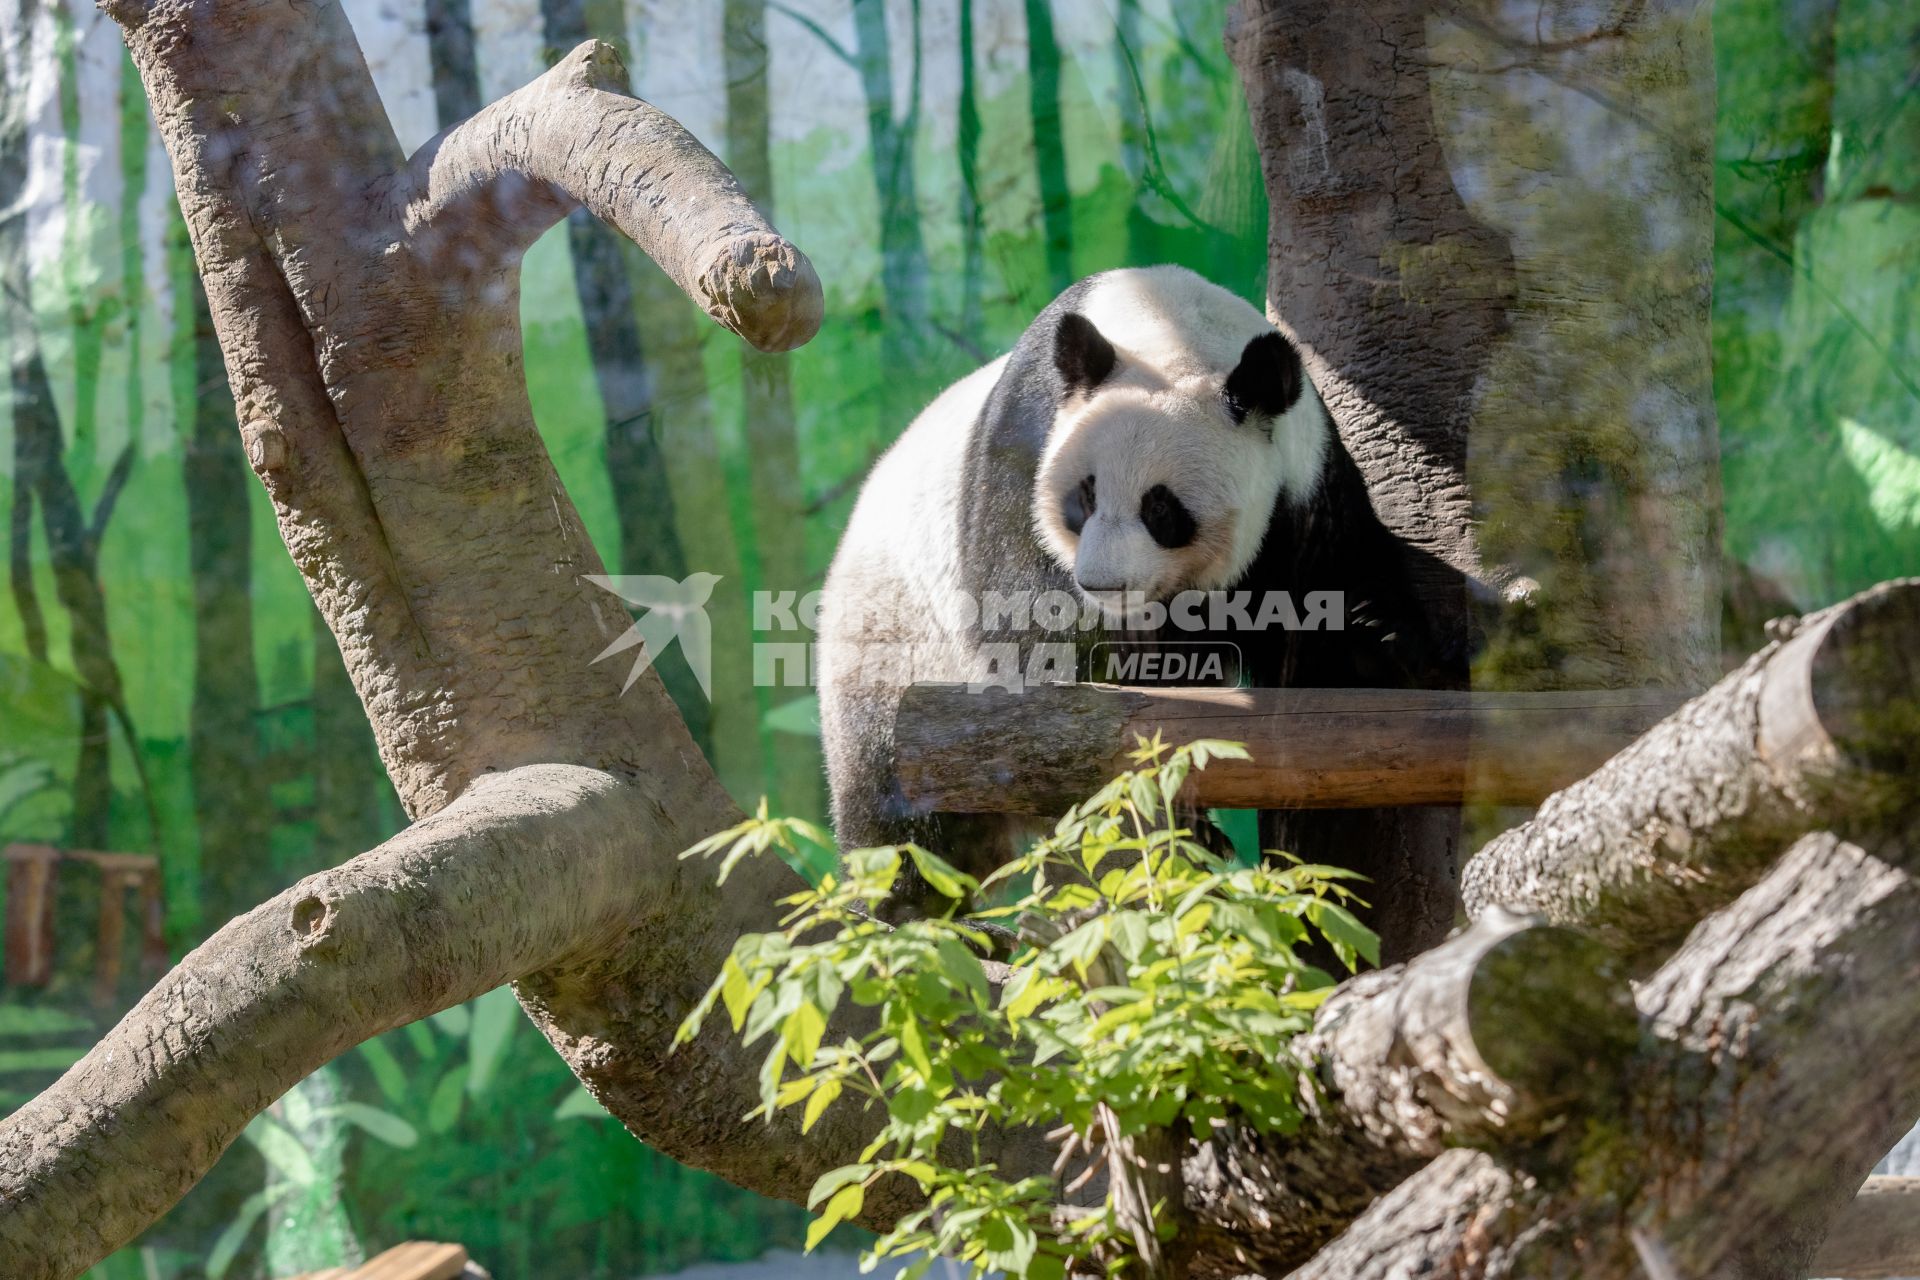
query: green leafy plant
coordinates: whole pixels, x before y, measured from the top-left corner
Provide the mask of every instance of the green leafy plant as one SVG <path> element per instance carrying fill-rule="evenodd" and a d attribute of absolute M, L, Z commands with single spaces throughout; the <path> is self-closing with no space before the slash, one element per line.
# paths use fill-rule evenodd
<path fill-rule="evenodd" d="M 1377 939 L 1348 911 L 1350 871 L 1278 859 L 1243 868 L 1207 849 L 1181 822 L 1180 796 L 1191 771 L 1219 758 L 1247 758 L 1239 744 L 1205 740 L 1169 750 L 1157 737 L 1133 753 L 1135 766 L 1066 814 L 1051 835 L 980 883 L 917 845 L 851 851 L 820 884 L 790 897 L 780 931 L 740 937 L 711 990 L 679 1030 L 689 1040 L 718 1006 L 747 1043 L 768 1042 L 756 1117 L 799 1106 L 807 1130 L 837 1101 L 884 1109 L 884 1120 L 859 1162 L 826 1173 L 813 1188 L 809 1249 L 863 1210 L 868 1192 L 884 1178 L 910 1178 L 925 1198 L 867 1251 L 865 1266 L 899 1257 L 910 1280 L 943 1254 L 972 1268 L 1044 1280 L 1090 1259 L 1112 1267 L 1152 1247 L 1167 1223 L 1130 1220 L 1117 1192 L 1130 1171 L 1112 1155 L 1143 1141 L 1182 1141 L 1226 1120 L 1281 1132 L 1299 1123 L 1299 1078 L 1283 1052 L 1334 983 L 1300 953 L 1317 936 L 1346 967 L 1377 958 Z M 702 842 L 682 856 L 720 856 L 720 880 L 746 856 L 828 842 L 811 823 L 768 817 L 764 803 L 758 815 Z M 938 891 L 960 901 L 1008 900 L 961 918 L 925 918 L 890 927 L 872 918 L 907 857 Z M 985 1151 L 989 1131 L 1042 1126 L 1063 1143 L 1057 1176 L 1004 1179 Z M 980 920 L 1014 921 L 1023 945 L 1009 965 L 989 974 Z M 1110 1189 L 1104 1205 L 1063 1212 L 1061 1183 L 1098 1172 L 1104 1160 Z M 832 1021 L 847 1003 L 869 1013 L 847 1016 L 841 1033 Z"/>

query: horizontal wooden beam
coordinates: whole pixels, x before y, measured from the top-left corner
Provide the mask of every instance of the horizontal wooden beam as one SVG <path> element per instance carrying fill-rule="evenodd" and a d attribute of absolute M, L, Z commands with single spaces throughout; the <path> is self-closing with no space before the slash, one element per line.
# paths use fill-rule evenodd
<path fill-rule="evenodd" d="M 1124 688 L 1102 685 L 1045 685 L 1014 692 L 928 684 L 908 689 L 896 721 L 897 771 L 909 803 L 920 812 L 1051 814 L 1088 795 L 1124 768 L 1138 737 L 1160 732 L 1170 744 L 1215 737 L 1246 743 L 1253 759 L 1213 763 L 1190 783 L 1195 803 L 1216 808 L 1311 809 L 1479 803 L 1528 806 L 1589 773 L 1685 702 L 1685 693 L 1654 689 L 1526 693 L 1308 689 Z"/>

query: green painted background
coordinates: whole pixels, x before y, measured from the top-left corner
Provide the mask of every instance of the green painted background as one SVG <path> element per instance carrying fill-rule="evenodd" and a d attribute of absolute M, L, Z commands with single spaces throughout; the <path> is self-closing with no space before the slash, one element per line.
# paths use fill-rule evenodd
<path fill-rule="evenodd" d="M 534 74 L 587 30 L 623 45 L 640 91 L 680 116 L 727 159 L 821 271 L 830 310 L 820 338 L 790 357 L 756 357 L 707 323 L 638 257 L 583 221 L 556 228 L 526 258 L 524 314 L 532 400 L 558 467 L 614 572 L 719 573 L 715 702 L 707 705 L 671 656 L 663 672 L 735 794 L 817 814 L 822 802 L 812 705 L 801 690 L 755 688 L 747 673 L 746 591 L 815 587 L 867 465 L 937 389 L 1004 347 L 1058 286 L 1123 263 L 1182 261 L 1254 300 L 1264 298 L 1265 203 L 1238 87 L 1220 46 L 1223 1 L 928 0 L 670 4 L 655 0 L 368 0 L 348 6 L 405 144 Z M 113 25 L 77 0 L 0 0 L 0 339 L 11 375 L 0 388 L 0 451 L 9 594 L 0 604 L 0 839 L 157 854 L 164 872 L 169 952 L 178 957 L 235 910 L 394 831 L 401 818 L 344 675 L 244 465 L 162 157 Z M 1730 643 L 1742 648 L 1763 619 L 1920 566 L 1920 388 L 1913 300 L 1920 277 L 1920 17 L 1903 0 L 1725 0 L 1717 7 L 1716 376 L 1724 452 Z M 597 1111 L 502 991 L 361 1047 L 274 1107 L 173 1215 L 95 1274 L 147 1278 L 277 1275 L 361 1257 L 407 1237 L 461 1240 L 499 1276 L 629 1277 L 798 1243 L 804 1216 L 658 1158 Z M 92 998 L 97 882 L 69 867 L 61 882 L 56 977 L 44 990 L 0 985 L 0 1110 L 32 1096 L 140 992 L 135 966 L 103 1004 Z"/>

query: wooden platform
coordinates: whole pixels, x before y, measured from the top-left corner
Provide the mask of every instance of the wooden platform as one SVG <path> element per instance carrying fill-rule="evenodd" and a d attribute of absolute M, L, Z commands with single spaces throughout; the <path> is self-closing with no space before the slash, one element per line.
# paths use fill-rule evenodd
<path fill-rule="evenodd" d="M 429 1242 L 410 1242 L 390 1249 L 357 1268 L 333 1268 L 301 1275 L 291 1280 L 485 1280 L 486 1273 L 471 1263 L 463 1245 Z"/>

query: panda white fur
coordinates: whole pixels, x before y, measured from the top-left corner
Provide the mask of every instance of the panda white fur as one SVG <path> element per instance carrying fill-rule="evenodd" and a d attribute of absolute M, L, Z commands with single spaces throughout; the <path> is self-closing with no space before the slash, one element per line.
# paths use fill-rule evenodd
<path fill-rule="evenodd" d="M 1344 630 L 1159 634 L 1175 644 L 1224 639 L 1238 646 L 1247 684 L 1368 687 L 1425 682 L 1430 661 L 1420 611 L 1409 588 L 1402 545 L 1377 520 L 1360 476 L 1291 344 L 1248 302 L 1178 266 L 1111 270 L 1074 284 L 1039 314 L 1010 353 L 957 382 L 923 411 L 869 475 L 840 543 L 821 600 L 817 674 L 836 835 L 844 848 L 917 840 L 978 874 L 1007 856 L 1007 821 L 917 812 L 904 799 L 894 773 L 894 719 L 907 683 L 991 680 L 990 642 L 1018 641 L 1024 648 L 1057 635 L 988 633 L 966 605 L 999 594 L 1068 591 L 1108 628 L 1101 636 L 1156 640 L 1121 628 L 1123 591 L 1165 603 L 1181 591 L 1343 592 Z M 925 909 L 924 886 L 906 880 L 899 892 L 904 909 Z"/>

